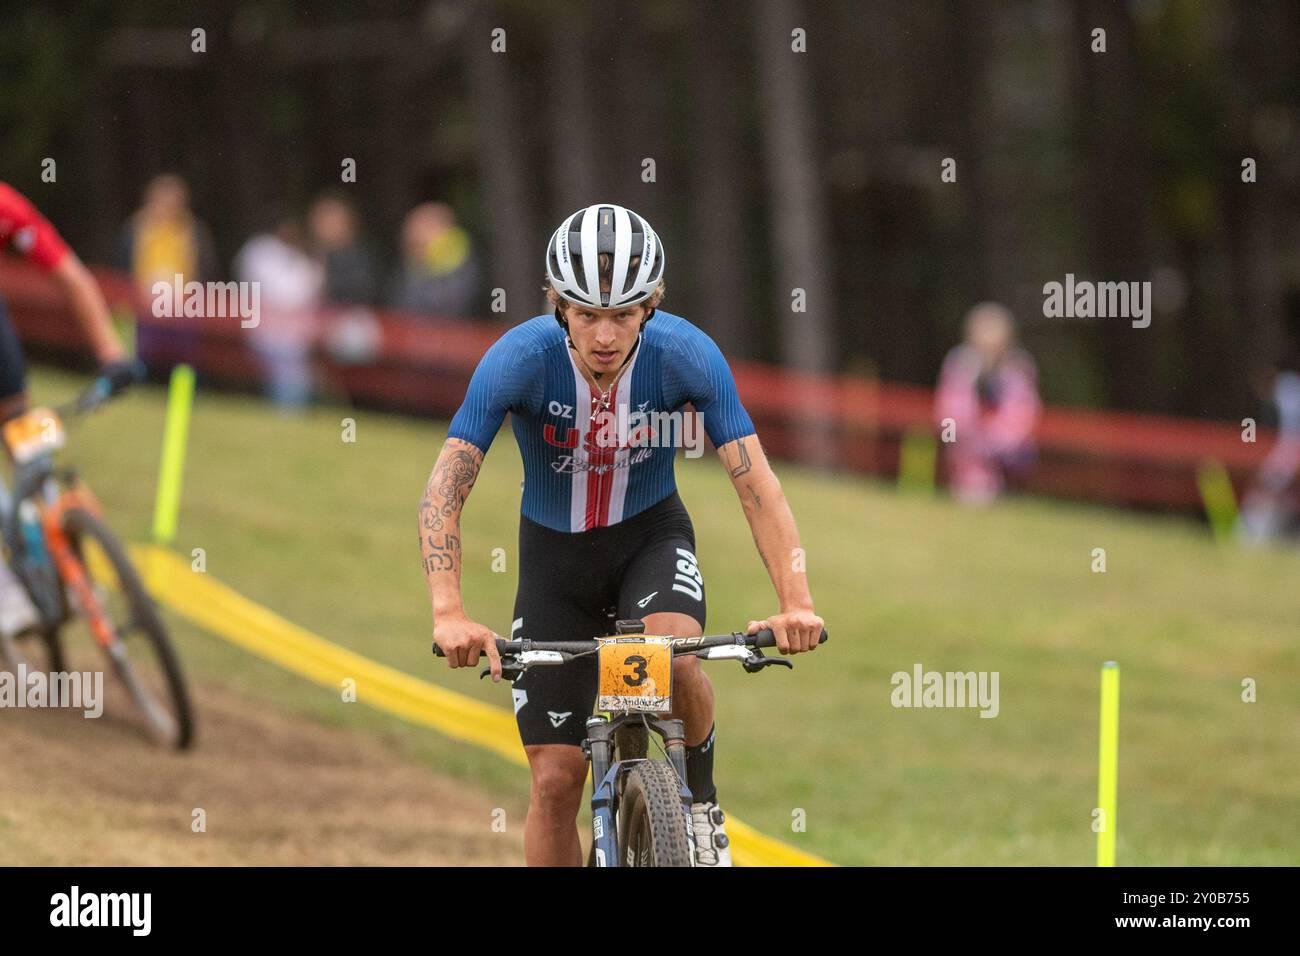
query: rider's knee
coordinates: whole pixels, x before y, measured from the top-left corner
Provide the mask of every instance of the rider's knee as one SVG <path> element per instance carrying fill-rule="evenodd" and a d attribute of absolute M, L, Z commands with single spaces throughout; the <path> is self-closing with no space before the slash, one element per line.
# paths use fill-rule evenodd
<path fill-rule="evenodd" d="M 545 809 L 576 812 L 587 777 L 587 764 L 578 751 L 578 759 L 552 758 L 545 757 L 534 761 L 532 767 L 532 792 L 534 803 Z"/>
<path fill-rule="evenodd" d="M 698 657 L 689 656 L 675 658 L 672 665 L 673 669 L 673 680 L 678 687 L 694 685 L 704 678 L 704 673 L 701 661 Z"/>

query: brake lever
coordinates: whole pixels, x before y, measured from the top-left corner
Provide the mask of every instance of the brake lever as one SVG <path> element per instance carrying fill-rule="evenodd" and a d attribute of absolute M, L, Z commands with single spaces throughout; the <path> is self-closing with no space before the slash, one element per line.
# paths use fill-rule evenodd
<path fill-rule="evenodd" d="M 503 679 L 514 680 L 523 674 L 525 669 L 522 665 L 512 662 L 507 662 L 503 661 L 501 667 L 501 675 Z M 486 667 L 481 670 L 479 676 L 480 680 L 487 677 L 491 674 L 491 667 Z"/>
<path fill-rule="evenodd" d="M 793 669 L 793 662 L 780 658 L 770 658 L 765 656 L 759 648 L 754 647 L 751 654 L 748 658 L 741 661 L 743 667 L 747 673 L 757 673 L 766 666 L 777 665 Z"/>

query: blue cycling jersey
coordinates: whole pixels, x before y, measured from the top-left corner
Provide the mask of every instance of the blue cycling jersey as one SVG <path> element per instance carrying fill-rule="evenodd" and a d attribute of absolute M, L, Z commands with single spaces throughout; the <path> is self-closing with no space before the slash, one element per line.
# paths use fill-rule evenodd
<path fill-rule="evenodd" d="M 601 410 L 599 392 L 584 378 L 553 315 L 541 315 L 509 330 L 486 352 L 473 375 L 464 402 L 452 420 L 448 436 L 467 441 L 486 453 L 509 411 L 525 468 L 521 512 L 532 521 L 554 529 L 575 532 L 616 524 L 663 500 L 675 490 L 674 447 L 662 447 L 669 420 L 654 413 L 678 413 L 689 402 L 715 448 L 756 431 L 738 396 L 733 376 L 720 350 L 707 334 L 683 318 L 658 309 L 642 331 L 631 359 L 609 394 L 609 410 Z"/>

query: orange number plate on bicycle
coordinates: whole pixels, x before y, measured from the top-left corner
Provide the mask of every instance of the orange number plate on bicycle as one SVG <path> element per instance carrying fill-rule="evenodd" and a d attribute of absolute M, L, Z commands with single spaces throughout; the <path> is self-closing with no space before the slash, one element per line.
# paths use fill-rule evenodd
<path fill-rule="evenodd" d="M 65 433 L 59 417 L 53 410 L 46 408 L 36 408 L 5 423 L 3 427 L 4 441 L 16 463 L 24 464 L 38 457 L 63 447 L 65 442 Z"/>
<path fill-rule="evenodd" d="M 634 636 L 601 639 L 598 661 L 599 683 L 598 710 L 610 712 L 668 712 L 671 708 L 672 653 L 670 638 L 638 635 Z"/>

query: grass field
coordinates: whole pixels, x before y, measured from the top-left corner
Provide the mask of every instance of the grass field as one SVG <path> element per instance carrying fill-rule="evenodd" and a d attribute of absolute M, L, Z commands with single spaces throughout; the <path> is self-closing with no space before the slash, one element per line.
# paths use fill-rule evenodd
<path fill-rule="evenodd" d="M 1118 860 L 1125 865 L 1296 864 L 1300 849 L 1300 554 L 1218 548 L 1191 522 L 1039 501 L 1017 501 L 983 512 L 962 511 L 945 500 L 900 496 L 879 482 L 777 466 L 802 532 L 814 596 L 833 636 L 830 645 L 782 670 L 749 677 L 733 664 L 708 665 L 718 693 L 718 775 L 722 804 L 763 831 L 842 864 L 1091 864 L 1094 856 L 1099 665 L 1112 657 L 1122 664 Z M 381 661 L 501 706 L 510 705 L 506 690 L 434 663 L 429 654 L 430 615 L 418 559 L 414 513 L 446 426 L 333 406 L 286 418 L 255 399 L 200 393 L 193 418 L 178 549 L 204 548 L 208 573 L 308 628 Z M 366 732 L 444 773 L 497 793 L 511 813 L 526 805 L 527 774 L 500 760 L 363 708 L 342 704 L 337 695 L 293 678 L 177 621 L 176 630 L 190 670 L 270 706 Z M 769 584 L 726 476 L 713 457 L 678 463 L 679 485 L 696 527 L 713 631 L 730 630 L 775 609 Z M 143 387 L 73 432 L 75 457 L 121 534 L 142 541 L 149 528 L 163 410 L 162 390 Z M 503 433 L 490 453 L 464 517 L 466 604 L 472 615 L 503 633 L 510 628 L 521 464 L 511 438 Z M 918 662 L 928 670 L 999 671 L 1000 714 L 983 720 L 972 710 L 894 709 L 889 676 Z M 59 402 L 85 380 L 38 369 L 32 390 L 40 401 Z M 1106 549 L 1107 573 L 1091 572 L 1093 548 Z M 356 419 L 356 443 L 340 440 L 345 416 Z M 1258 701 L 1241 701 L 1244 678 L 1257 681 Z M 507 553 L 507 573 L 490 570 L 496 547 Z M 796 809 L 806 815 L 806 832 L 791 832 Z"/>

